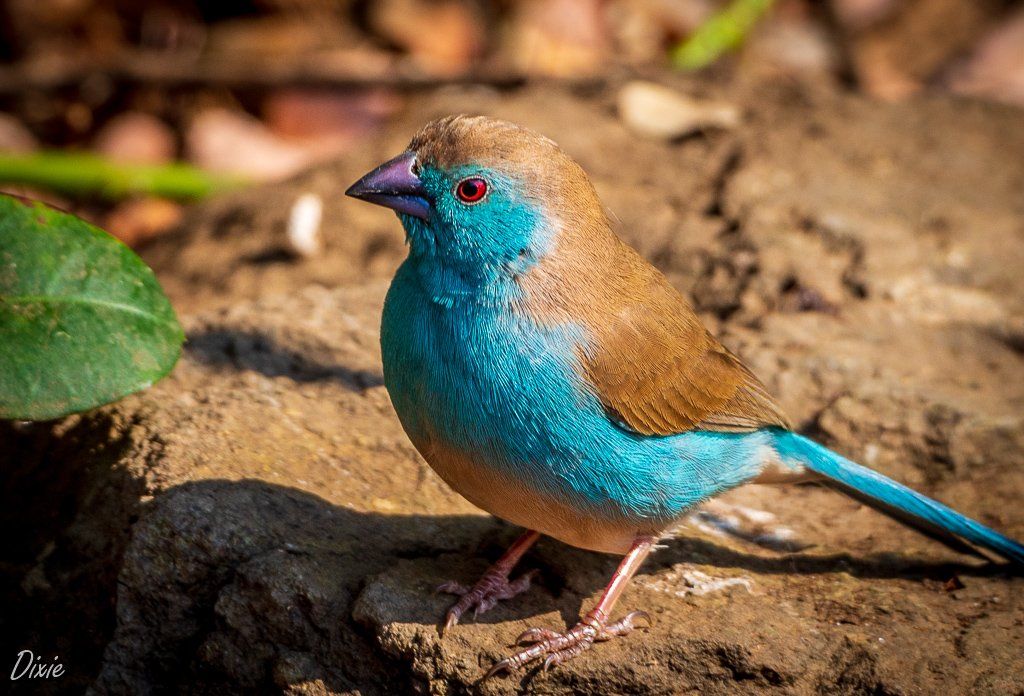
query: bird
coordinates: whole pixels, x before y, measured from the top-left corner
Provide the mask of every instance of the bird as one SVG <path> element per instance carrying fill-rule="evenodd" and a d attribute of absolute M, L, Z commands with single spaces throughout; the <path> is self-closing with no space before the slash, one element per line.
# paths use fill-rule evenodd
<path fill-rule="evenodd" d="M 383 307 L 380 338 L 385 384 L 402 427 L 422 457 L 447 484 L 474 505 L 525 530 L 472 587 L 449 581 L 438 589 L 460 596 L 446 613 L 442 629 L 451 629 L 467 611 L 482 612 L 527 590 L 533 572 L 510 580 L 513 568 L 542 535 L 579 548 L 623 556 L 596 605 L 565 632 L 533 627 L 518 637 L 520 651 L 495 663 L 484 677 L 520 669 L 539 660 L 545 670 L 651 621 L 641 609 L 613 621 L 612 611 L 623 590 L 651 551 L 695 506 L 743 484 L 821 482 L 959 550 L 985 549 L 1024 567 L 1024 545 L 798 433 L 763 383 L 705 327 L 691 305 L 655 267 L 619 238 L 584 169 L 549 138 L 509 121 L 459 114 L 423 125 L 405 150 L 352 184 L 346 195 L 395 210 L 405 232 L 409 252 L 392 279 Z"/>

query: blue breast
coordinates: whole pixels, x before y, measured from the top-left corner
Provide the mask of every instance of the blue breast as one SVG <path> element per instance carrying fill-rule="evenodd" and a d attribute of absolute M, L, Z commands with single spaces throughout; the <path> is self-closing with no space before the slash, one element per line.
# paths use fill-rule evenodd
<path fill-rule="evenodd" d="M 766 433 L 736 434 L 695 431 L 666 437 L 651 437 L 635 434 L 610 420 L 590 386 L 579 376 L 576 354 L 589 338 L 579 326 L 542 327 L 517 307 L 516 289 L 512 284 L 484 302 L 431 296 L 434 277 L 410 258 L 399 270 L 386 298 L 382 326 L 382 347 L 385 381 L 400 420 L 414 442 L 437 437 L 447 446 L 467 453 L 536 490 L 595 516 L 634 520 L 672 520 L 693 504 L 756 475 L 759 449 L 768 442 Z"/>

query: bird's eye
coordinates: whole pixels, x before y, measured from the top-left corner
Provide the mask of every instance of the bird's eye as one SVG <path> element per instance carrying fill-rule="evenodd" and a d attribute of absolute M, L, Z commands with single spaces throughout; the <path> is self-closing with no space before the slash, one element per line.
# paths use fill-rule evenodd
<path fill-rule="evenodd" d="M 484 179 L 477 177 L 471 177 L 460 181 L 456 187 L 456 195 L 462 203 L 472 204 L 476 203 L 483 199 L 487 192 L 488 188 L 488 184 Z"/>

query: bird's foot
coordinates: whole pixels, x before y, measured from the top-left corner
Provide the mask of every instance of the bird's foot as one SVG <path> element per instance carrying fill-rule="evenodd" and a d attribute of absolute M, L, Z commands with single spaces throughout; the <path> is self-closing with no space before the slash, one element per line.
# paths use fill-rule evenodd
<path fill-rule="evenodd" d="M 590 612 L 574 627 L 562 634 L 545 628 L 533 628 L 526 631 L 517 638 L 517 644 L 527 644 L 532 646 L 494 664 L 484 677 L 485 680 L 497 674 L 516 670 L 537 659 L 544 658 L 542 670 L 546 671 L 551 667 L 562 663 L 584 652 L 596 642 L 601 642 L 629 634 L 636 626 L 636 621 L 641 618 L 651 625 L 651 617 L 645 611 L 634 611 L 617 621 L 609 624 L 599 612 Z"/>
<path fill-rule="evenodd" d="M 532 570 L 522 575 L 513 581 L 509 581 L 507 575 L 497 568 L 490 568 L 471 588 L 454 581 L 445 582 L 437 588 L 438 592 L 460 595 L 460 599 L 447 611 L 444 627 L 445 631 L 458 623 L 463 614 L 470 609 L 473 609 L 474 618 L 492 608 L 500 601 L 510 599 L 522 593 L 530 587 L 531 581 L 538 571 Z"/>

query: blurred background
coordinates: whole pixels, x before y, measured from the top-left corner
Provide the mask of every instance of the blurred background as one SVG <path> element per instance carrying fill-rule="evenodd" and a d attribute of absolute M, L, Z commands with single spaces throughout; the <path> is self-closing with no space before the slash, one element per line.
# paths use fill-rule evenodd
<path fill-rule="evenodd" d="M 5 0 L 0 11 L 0 188 L 47 200 L 96 221 L 133 246 L 170 228 L 181 220 L 180 202 L 233 182 L 277 180 L 352 149 L 401 112 L 410 94 L 448 83 L 480 83 L 502 88 L 543 80 L 597 87 L 614 76 L 700 70 L 717 82 L 740 79 L 824 82 L 881 100 L 902 100 L 925 91 L 941 91 L 1024 105 L 1024 2 L 1005 0 L 333 0 L 227 0 L 223 2 L 96 0 Z M 86 156 L 72 161 L 46 156 L 52 149 Z M 179 160 L 196 168 L 166 168 Z"/>

